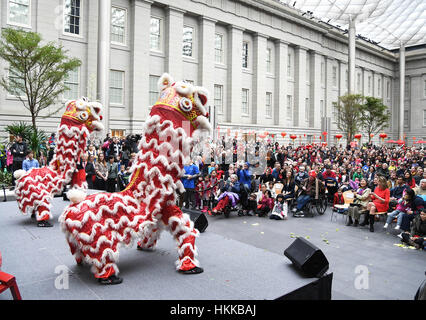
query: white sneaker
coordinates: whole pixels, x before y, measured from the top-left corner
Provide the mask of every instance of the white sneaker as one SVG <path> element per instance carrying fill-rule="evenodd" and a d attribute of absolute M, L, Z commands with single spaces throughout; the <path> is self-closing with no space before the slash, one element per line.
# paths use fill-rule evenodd
<path fill-rule="evenodd" d="M 398 234 L 397 237 L 401 238 L 399 239 L 404 239 L 402 237 L 402 233 Z"/>
<path fill-rule="evenodd" d="M 388 223 L 385 223 L 384 227 L 382 228 L 387 229 L 388 227 Z"/>
<path fill-rule="evenodd" d="M 398 225 L 393 229 L 395 230 L 399 230 L 400 228 L 400 226 Z"/>

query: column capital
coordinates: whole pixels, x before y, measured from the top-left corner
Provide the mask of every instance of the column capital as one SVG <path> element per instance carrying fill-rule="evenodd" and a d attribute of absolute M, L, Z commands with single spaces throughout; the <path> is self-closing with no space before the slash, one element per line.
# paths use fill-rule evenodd
<path fill-rule="evenodd" d="M 304 46 L 298 45 L 297 46 L 296 44 L 295 49 L 300 50 L 308 51 L 311 49 L 309 48 Z"/>
<path fill-rule="evenodd" d="M 180 9 L 180 8 L 168 5 L 167 8 L 170 14 L 171 13 L 180 13 L 182 14 L 186 13 L 186 10 Z"/>
<path fill-rule="evenodd" d="M 289 45 L 291 43 L 282 39 L 275 39 L 274 43 L 275 42 L 277 44 Z"/>
<path fill-rule="evenodd" d="M 257 32 L 254 34 L 256 37 L 265 38 L 267 38 L 265 39 L 269 38 L 269 36 L 265 34 Z"/>
<path fill-rule="evenodd" d="M 207 21 L 205 22 L 217 23 L 218 21 L 218 20 L 205 16 L 199 16 L 198 19 L 200 22 Z"/>
<path fill-rule="evenodd" d="M 236 30 L 244 32 L 246 29 L 242 27 L 241 27 L 231 24 L 230 23 L 227 27 L 228 30 L 233 31 L 231 30 Z"/>
<path fill-rule="evenodd" d="M 140 5 L 144 5 L 151 6 L 154 2 L 155 1 L 147 0 L 137 0 L 133 3 L 137 6 Z"/>

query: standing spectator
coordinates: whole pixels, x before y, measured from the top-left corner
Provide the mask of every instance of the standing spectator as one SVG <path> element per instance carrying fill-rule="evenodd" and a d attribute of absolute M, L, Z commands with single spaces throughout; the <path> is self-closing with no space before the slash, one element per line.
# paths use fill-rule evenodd
<path fill-rule="evenodd" d="M 82 166 L 85 170 L 86 174 L 86 179 L 88 186 L 89 190 L 94 188 L 94 183 L 96 175 L 96 173 L 94 163 L 94 156 L 92 155 L 88 156 L 88 154 L 84 154 L 82 160 Z"/>
<path fill-rule="evenodd" d="M 26 171 L 30 171 L 33 168 L 39 168 L 39 163 L 35 158 L 34 160 L 34 155 L 33 151 L 30 151 L 28 154 L 28 159 L 23 160 L 22 169 Z"/>
<path fill-rule="evenodd" d="M 40 156 L 39 163 L 40 167 L 43 167 L 47 165 L 48 164 L 47 159 L 43 152 L 42 152 Z"/>
<path fill-rule="evenodd" d="M 48 141 L 48 144 L 51 146 L 55 146 L 56 144 L 56 142 L 55 133 L 52 133 Z"/>
<path fill-rule="evenodd" d="M 237 173 L 239 180 L 241 186 L 245 186 L 249 191 L 251 188 L 251 180 L 252 176 L 249 170 L 249 164 L 247 163 L 245 163 L 242 168 L 240 167 L 238 168 Z"/>
<path fill-rule="evenodd" d="M 118 137 L 113 137 L 111 142 L 108 147 L 109 149 L 108 157 L 112 155 L 115 159 L 121 152 L 121 146 L 117 138 Z"/>
<path fill-rule="evenodd" d="M 118 182 L 118 186 L 120 191 L 122 191 L 125 189 L 129 182 L 130 174 L 124 165 L 122 165 L 120 166 L 120 170 L 118 173 L 118 178 L 117 176 Z"/>
<path fill-rule="evenodd" d="M 17 170 L 23 169 L 23 167 L 22 166 L 28 151 L 27 148 L 27 144 L 23 141 L 22 137 L 19 133 L 16 137 L 15 142 L 11 147 L 11 152 L 13 157 L 12 172 L 16 171 Z M 12 176 L 12 186 L 11 190 L 13 190 L 15 185 L 15 179 L 13 175 Z"/>
<path fill-rule="evenodd" d="M 194 164 L 192 160 L 190 160 L 188 164 L 184 167 L 184 174 L 181 180 L 185 189 L 185 192 L 183 196 L 183 202 L 185 202 L 185 208 L 187 208 L 188 210 L 190 203 L 193 210 L 194 208 L 194 196 L 195 182 L 198 177 L 200 173 L 198 167 Z"/>
<path fill-rule="evenodd" d="M 116 192 L 116 188 L 118 169 L 118 165 L 116 161 L 115 163 L 115 157 L 111 154 L 108 159 L 107 168 L 108 172 L 107 177 L 107 186 L 106 191 L 111 193 Z"/>
<path fill-rule="evenodd" d="M 105 157 L 103 153 L 99 153 L 98 160 L 95 165 L 95 169 L 96 175 L 94 188 L 98 190 L 106 190 L 106 182 L 108 177 L 108 173 L 107 164 L 105 160 Z"/>

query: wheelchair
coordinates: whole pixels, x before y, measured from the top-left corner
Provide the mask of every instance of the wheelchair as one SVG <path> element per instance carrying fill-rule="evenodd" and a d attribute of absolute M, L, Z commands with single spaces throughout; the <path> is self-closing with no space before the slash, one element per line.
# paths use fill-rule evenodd
<path fill-rule="evenodd" d="M 329 179 L 325 179 L 325 184 L 328 194 L 327 198 L 329 203 L 333 203 L 335 193 L 338 191 L 338 183 L 336 180 L 328 178 Z"/>
<path fill-rule="evenodd" d="M 317 199 L 313 198 L 309 200 L 303 208 L 304 216 L 310 217 L 314 217 L 315 211 L 318 215 L 322 215 L 324 214 L 326 210 L 328 205 L 328 201 L 327 194 L 324 192 L 321 193 L 320 192 Z"/>

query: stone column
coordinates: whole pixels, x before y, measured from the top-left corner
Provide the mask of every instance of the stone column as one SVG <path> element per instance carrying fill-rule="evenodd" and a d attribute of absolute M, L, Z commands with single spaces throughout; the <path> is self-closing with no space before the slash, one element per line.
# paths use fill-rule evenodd
<path fill-rule="evenodd" d="M 104 106 L 104 114 L 103 116 L 105 129 L 106 133 L 109 133 L 109 119 L 110 115 L 109 108 L 109 85 L 110 63 L 110 35 L 111 13 L 111 0 L 103 0 L 99 1 L 98 22 L 98 50 L 97 54 L 98 58 L 97 71 L 98 76 L 97 79 L 97 100 Z"/>
<path fill-rule="evenodd" d="M 226 120 L 228 122 L 233 122 L 240 123 L 241 110 L 242 70 L 242 55 L 243 29 L 230 24 L 228 28 L 228 40 L 227 61 L 228 67 L 227 88 L 226 93 L 227 97 Z"/>
<path fill-rule="evenodd" d="M 183 80 L 183 57 L 182 53 L 183 33 L 183 21 L 185 11 L 175 7 L 168 6 L 166 16 L 165 32 L 166 38 L 166 46 L 165 50 L 166 54 L 165 65 L 165 72 L 167 72 L 177 81 Z"/>
<path fill-rule="evenodd" d="M 252 119 L 252 123 L 255 124 L 259 123 L 259 120 L 265 118 L 266 92 L 265 81 L 266 83 L 266 58 L 267 40 L 267 36 L 259 33 L 257 33 L 254 37 L 253 51 L 254 59 L 253 58 L 254 64 L 253 69 L 254 73 L 253 78 L 253 98 Z"/>
<path fill-rule="evenodd" d="M 404 111 L 405 91 L 404 93 L 405 87 L 405 47 L 401 44 L 400 50 L 399 53 L 400 53 L 399 60 L 399 70 L 400 88 L 399 93 L 400 91 L 399 100 L 399 124 L 398 129 L 399 135 L 399 139 L 403 140 L 404 138 Z"/>
<path fill-rule="evenodd" d="M 354 94 L 355 92 L 355 62 L 356 40 L 356 36 L 355 21 L 351 18 L 349 22 L 348 43 L 348 74 L 349 78 L 348 83 L 348 93 L 350 94 Z"/>
<path fill-rule="evenodd" d="M 322 85 L 321 84 L 321 64 L 322 56 L 315 51 L 311 56 L 311 80 L 312 78 L 311 85 L 311 95 L 313 106 L 314 111 L 311 115 L 310 122 L 310 126 L 316 129 L 321 128 L 321 118 L 320 105 Z M 327 103 L 326 99 L 323 100 L 324 108 L 324 113 L 325 115 L 325 110 Z"/>
<path fill-rule="evenodd" d="M 305 127 L 306 124 L 305 119 L 305 98 L 307 97 L 306 88 L 306 56 L 308 48 L 298 46 L 295 50 L 295 89 L 294 106 L 293 123 L 295 127 L 302 126 L 300 127 Z"/>
<path fill-rule="evenodd" d="M 129 113 L 132 133 L 140 131 L 138 125 L 139 124 L 146 119 L 149 103 L 149 68 L 146 66 L 150 59 L 150 34 L 149 32 L 150 28 L 151 6 L 154 1 L 144 0 L 137 0 L 132 2 L 132 13 L 133 31 L 131 45 L 131 57 L 130 80 L 130 84 L 131 88 L 130 93 L 130 104 Z"/>
<path fill-rule="evenodd" d="M 281 40 L 277 40 L 276 43 L 276 69 L 275 67 L 276 72 L 275 77 L 276 77 L 274 94 L 275 100 L 274 104 L 275 108 L 273 113 L 274 119 L 274 125 L 278 125 L 282 127 L 286 125 L 287 118 L 286 111 L 286 107 L 287 85 L 287 74 L 288 52 L 288 43 Z"/>
<path fill-rule="evenodd" d="M 96 14 L 98 11 L 98 1 L 89 1 L 87 4 L 89 8 L 89 12 L 87 30 L 87 43 L 87 72 L 86 76 L 87 82 L 86 86 L 87 90 L 85 94 L 89 99 L 93 101 L 97 99 L 97 79 L 98 75 L 97 64 L 98 55 L 93 53 L 97 52 L 98 42 L 98 14 Z"/>

